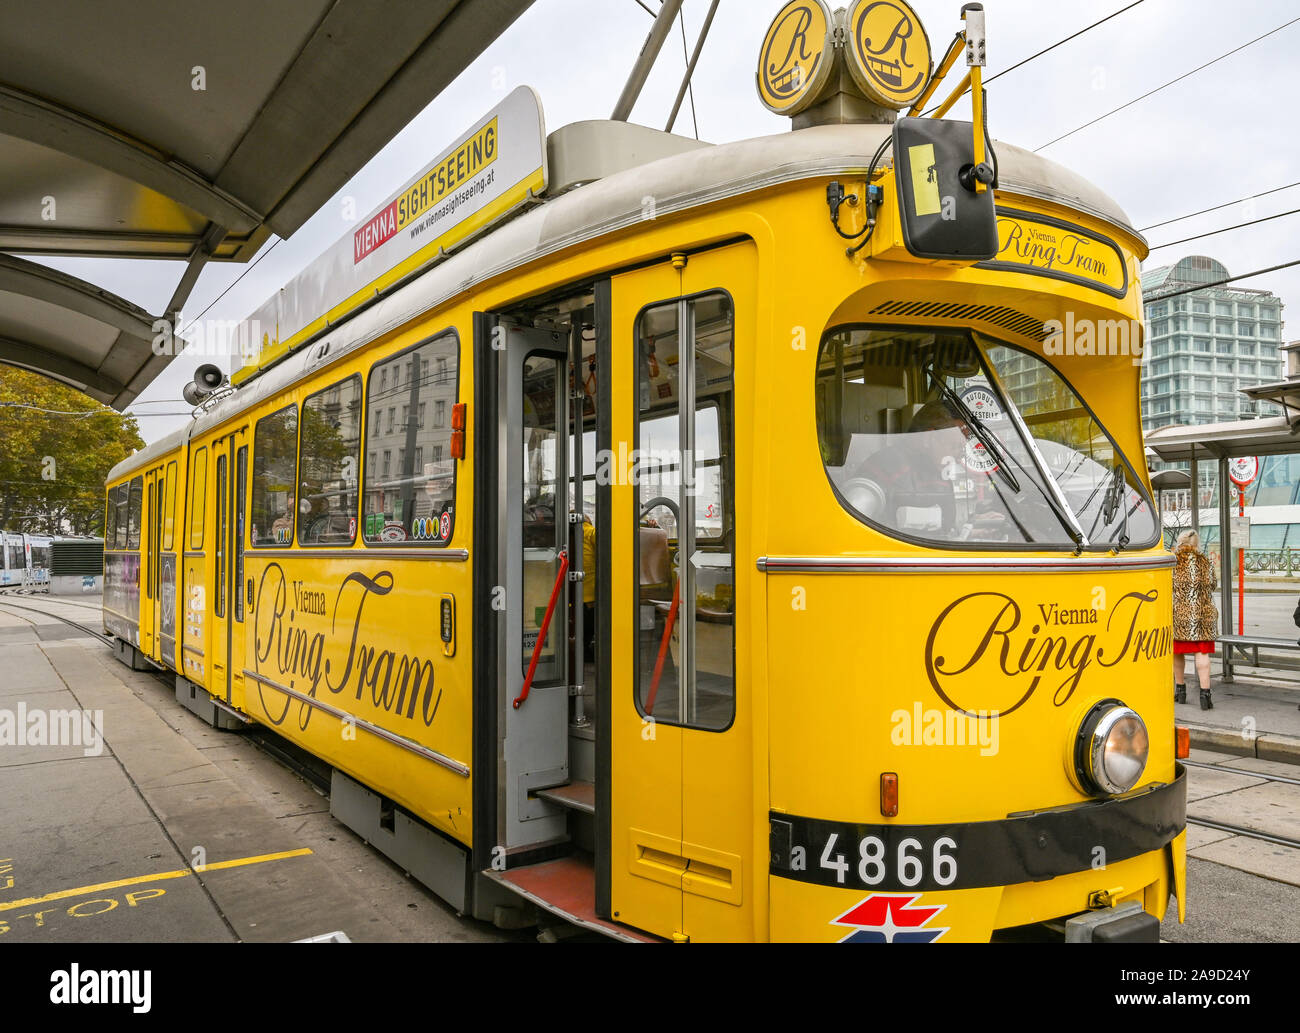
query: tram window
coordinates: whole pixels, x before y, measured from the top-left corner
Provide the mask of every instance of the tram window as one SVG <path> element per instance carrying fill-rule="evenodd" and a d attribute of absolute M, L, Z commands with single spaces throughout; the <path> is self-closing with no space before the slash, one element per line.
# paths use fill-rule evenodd
<path fill-rule="evenodd" d="M 298 541 L 304 545 L 351 545 L 355 540 L 360 458 L 362 383 L 359 375 L 354 375 L 308 397 L 303 404 L 299 472 L 299 500 Z"/>
<path fill-rule="evenodd" d="M 215 512 L 216 519 L 215 552 L 216 569 L 215 576 L 216 585 L 214 615 L 219 618 L 226 616 L 228 522 L 227 503 L 227 455 L 217 454 L 215 472 L 216 503 Z"/>
<path fill-rule="evenodd" d="M 206 494 L 207 446 L 196 449 L 191 462 L 189 513 L 189 546 L 191 550 L 199 550 L 203 548 Z"/>
<path fill-rule="evenodd" d="M 161 548 L 165 551 L 171 551 L 174 546 L 174 532 L 177 468 L 177 463 L 172 461 L 167 464 L 163 511 L 163 530 L 161 538 Z"/>
<path fill-rule="evenodd" d="M 961 329 L 853 328 L 828 333 L 818 356 L 816 408 L 822 459 L 841 503 L 865 521 L 898 536 L 922 542 L 1074 548 L 1074 533 L 1080 530 L 1092 548 L 1112 548 L 1125 533 L 1134 548 L 1154 543 L 1157 529 L 1148 502 L 1110 437 L 1056 371 L 1036 355 Z"/>
<path fill-rule="evenodd" d="M 134 550 L 139 548 L 141 527 L 142 505 L 143 482 L 141 477 L 136 477 L 130 483 L 127 513 L 127 549 Z"/>
<path fill-rule="evenodd" d="M 104 529 L 104 538 L 105 548 L 111 550 L 115 548 L 115 540 L 117 517 L 117 508 L 118 486 L 107 490 Z"/>
<path fill-rule="evenodd" d="M 657 305 L 644 311 L 638 320 L 637 445 L 639 455 L 635 571 L 639 586 L 639 624 L 636 700 L 640 712 L 664 722 L 717 731 L 729 728 L 735 715 L 734 530 L 732 439 L 734 324 L 730 298 L 722 293 Z M 694 400 L 692 420 L 682 420 L 682 398 Z"/>
<path fill-rule="evenodd" d="M 244 621 L 244 560 L 248 446 L 243 444 L 237 451 L 234 497 L 234 613 L 236 621 Z"/>
<path fill-rule="evenodd" d="M 256 546 L 286 545 L 292 541 L 297 501 L 295 490 L 298 422 L 296 406 L 291 405 L 257 421 L 255 428 L 251 504 L 251 545 Z"/>
<path fill-rule="evenodd" d="M 423 425 L 410 417 L 428 403 L 454 405 L 458 396 L 458 336 L 450 331 L 375 365 L 368 376 L 368 390 L 375 418 L 366 427 L 368 455 L 378 454 L 382 459 L 378 467 L 372 458 L 365 468 L 362 513 L 362 533 L 366 543 L 447 545 L 453 535 L 457 460 L 450 458 L 450 428 Z M 399 406 L 407 416 L 399 424 L 394 417 Z M 387 427 L 379 419 L 386 409 Z"/>
<path fill-rule="evenodd" d="M 126 550 L 128 538 L 128 521 L 129 483 L 123 483 L 117 488 L 115 546 L 118 550 Z"/>

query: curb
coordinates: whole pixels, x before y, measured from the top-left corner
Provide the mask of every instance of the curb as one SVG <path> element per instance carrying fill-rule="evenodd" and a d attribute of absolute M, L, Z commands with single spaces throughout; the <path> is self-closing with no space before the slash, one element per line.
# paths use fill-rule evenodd
<path fill-rule="evenodd" d="M 1184 725 L 1189 728 L 1191 746 L 1235 755 L 1300 765 L 1300 737 L 1265 732 L 1248 737 L 1235 730 L 1209 726 Z"/>

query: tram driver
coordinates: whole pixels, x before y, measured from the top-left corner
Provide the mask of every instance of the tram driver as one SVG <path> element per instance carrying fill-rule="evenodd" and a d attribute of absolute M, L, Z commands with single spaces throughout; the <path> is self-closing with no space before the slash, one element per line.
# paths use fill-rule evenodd
<path fill-rule="evenodd" d="M 965 523 L 959 523 L 954 483 L 962 466 L 962 458 L 969 445 L 965 423 L 941 400 L 931 400 L 920 407 L 911 418 L 904 433 L 889 435 L 884 446 L 866 459 L 842 486 L 847 501 L 864 516 L 904 532 L 928 538 L 962 540 L 973 535 L 985 541 L 1002 537 L 1006 517 L 995 510 L 975 514 Z"/>

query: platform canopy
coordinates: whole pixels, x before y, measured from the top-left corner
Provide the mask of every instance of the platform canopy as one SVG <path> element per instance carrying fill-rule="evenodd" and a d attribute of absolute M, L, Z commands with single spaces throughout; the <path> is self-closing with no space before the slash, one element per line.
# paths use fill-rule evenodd
<path fill-rule="evenodd" d="M 531 5 L 532 0 L 434 0 L 397 4 L 366 0 L 222 0 L 148 0 L 108 6 L 100 0 L 7 0 L 0 23 L 0 361 L 46 373 L 120 409 L 129 404 L 170 361 L 151 350 L 153 316 L 91 285 L 12 255 L 175 259 L 182 263 L 168 314 L 183 306 L 203 265 L 210 260 L 247 262 L 272 234 L 288 238 Z"/>
<path fill-rule="evenodd" d="M 1242 393 L 1254 400 L 1275 403 L 1282 408 L 1286 418 L 1293 427 L 1300 423 L 1300 379 L 1289 380 L 1258 385 L 1241 389 Z"/>
<path fill-rule="evenodd" d="M 1225 458 L 1278 455 L 1300 453 L 1300 437 L 1286 417 L 1275 417 L 1192 426 L 1167 426 L 1148 432 L 1145 437 L 1146 448 L 1163 462 L 1186 462 L 1192 459 Z"/>

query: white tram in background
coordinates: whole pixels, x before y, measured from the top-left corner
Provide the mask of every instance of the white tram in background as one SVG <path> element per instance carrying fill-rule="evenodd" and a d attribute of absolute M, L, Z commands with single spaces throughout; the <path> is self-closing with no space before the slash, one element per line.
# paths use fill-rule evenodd
<path fill-rule="evenodd" d="M 48 536 L 6 532 L 0 532 L 0 588 L 18 588 L 34 586 L 48 586 L 50 581 L 52 538 Z"/>

